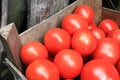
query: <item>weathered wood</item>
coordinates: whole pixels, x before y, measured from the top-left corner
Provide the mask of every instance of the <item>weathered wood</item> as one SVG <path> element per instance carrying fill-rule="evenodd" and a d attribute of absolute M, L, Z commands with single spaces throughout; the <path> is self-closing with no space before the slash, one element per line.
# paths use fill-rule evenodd
<path fill-rule="evenodd" d="M 15 59 L 15 62 L 14 64 L 16 64 L 16 65 L 21 72 L 23 72 L 22 62 L 21 64 L 21 62 L 19 52 L 20 54 L 20 50 L 22 46 L 20 39 L 18 35 L 17 30 L 14 24 L 12 23 L 0 29 L 0 34 L 4 39 L 4 43 L 2 44 L 7 46 L 8 44 L 8 46 L 6 50 L 8 50 L 6 53 L 12 52 L 11 53 L 9 53 L 13 55 L 13 59 L 14 59 L 13 61 L 12 59 L 13 63 Z M 9 50 L 10 48 L 10 52 Z"/>
<path fill-rule="evenodd" d="M 63 9 L 49 18 L 38 24 L 27 30 L 19 35 L 21 40 L 23 44 L 30 41 L 43 41 L 43 38 L 45 33 L 48 29 L 56 27 L 60 27 L 60 24 L 64 16 L 66 16 L 68 14 L 72 13 L 73 11 L 76 7 L 77 6 L 83 3 L 83 1 L 82 0 L 78 0 L 76 1 L 72 4 Z"/>
<path fill-rule="evenodd" d="M 28 0 L 28 6 L 29 4 L 28 8 L 29 6 L 28 13 L 28 28 L 29 28 L 41 22 L 49 17 L 58 11 L 62 9 L 68 5 L 69 1 L 70 0 Z"/>
<path fill-rule="evenodd" d="M 2 0 L 2 8 L 1 21 L 1 25 L 0 26 L 2 27 L 6 25 L 7 25 L 7 21 L 8 17 L 7 12 L 8 14 L 8 0 Z"/>
<path fill-rule="evenodd" d="M 9 69 L 12 73 L 14 77 L 14 80 L 28 80 L 26 78 L 16 67 L 8 58 L 5 58 L 5 64 L 7 64 L 9 68 Z"/>
<path fill-rule="evenodd" d="M 113 10 L 106 8 L 102 8 L 102 19 L 106 19 L 107 18 L 115 20 L 118 24 L 120 29 L 120 12 L 115 10 Z"/>
<path fill-rule="evenodd" d="M 3 50 L 3 45 L 0 39 L 0 52 L 4 51 Z"/>
<path fill-rule="evenodd" d="M 94 10 L 95 14 L 94 21 L 97 23 L 99 23 L 101 20 L 102 15 L 101 17 L 102 7 L 102 0 L 84 0 L 84 4 L 88 4 L 88 5 L 92 6 L 92 7 Z"/>

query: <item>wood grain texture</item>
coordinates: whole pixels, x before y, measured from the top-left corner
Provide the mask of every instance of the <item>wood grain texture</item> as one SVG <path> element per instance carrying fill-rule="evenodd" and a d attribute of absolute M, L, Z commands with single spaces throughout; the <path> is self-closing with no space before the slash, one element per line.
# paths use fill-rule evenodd
<path fill-rule="evenodd" d="M 28 28 L 29 28 L 41 22 L 49 17 L 58 11 L 62 9 L 68 5 L 69 0 L 29 0 L 28 2 L 29 6 L 27 7 L 29 7 L 28 12 Z"/>
<path fill-rule="evenodd" d="M 0 52 L 4 51 L 3 50 L 3 45 L 0 39 Z"/>
<path fill-rule="evenodd" d="M 38 24 L 27 30 L 19 35 L 23 45 L 24 44 L 27 42 L 32 41 L 43 41 L 44 37 L 44 34 L 51 28 L 58 27 L 62 26 L 60 25 L 63 18 L 65 16 L 73 12 L 73 11 L 76 7 L 77 6 L 84 3 L 83 2 L 82 0 L 78 0 L 72 4 L 61 10 L 60 11 L 49 18 Z"/>
<path fill-rule="evenodd" d="M 3 38 L 4 38 L 7 43 L 8 47 L 8 49 L 10 49 L 12 56 L 13 54 L 13 58 L 15 61 L 15 63 L 18 68 L 22 73 L 23 71 L 22 63 L 21 62 L 19 52 L 20 54 L 20 50 L 22 46 L 20 39 L 18 35 L 17 30 L 14 24 L 12 23 L 8 25 L 3 27 L 3 28 L 0 29 L 0 33 Z M 7 44 L 2 44 L 5 45 Z"/>
<path fill-rule="evenodd" d="M 8 10 L 8 0 L 2 0 L 2 9 L 1 13 L 2 11 L 1 18 L 1 25 L 0 26 L 2 27 L 6 25 L 7 25 L 7 20 L 8 14 L 7 16 Z"/>
<path fill-rule="evenodd" d="M 120 12 L 118 11 L 112 10 L 107 8 L 103 8 L 102 11 L 102 19 L 107 19 L 108 18 L 113 20 L 117 22 L 119 26 L 120 29 Z"/>

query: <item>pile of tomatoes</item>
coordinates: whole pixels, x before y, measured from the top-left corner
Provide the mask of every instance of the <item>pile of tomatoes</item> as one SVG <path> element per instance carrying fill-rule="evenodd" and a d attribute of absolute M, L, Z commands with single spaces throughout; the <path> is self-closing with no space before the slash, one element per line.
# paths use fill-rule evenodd
<path fill-rule="evenodd" d="M 85 5 L 79 5 L 74 11 L 74 12 L 64 17 L 61 23 L 61 27 L 59 28 L 52 28 L 48 30 L 44 36 L 44 43 L 39 42 L 35 41 L 29 42 L 23 45 L 22 50 L 21 48 L 20 56 L 23 63 L 26 67 L 25 75 L 28 80 L 120 80 L 120 30 L 118 24 L 114 21 L 110 19 L 106 19 L 102 20 L 98 25 L 94 21 L 94 11 L 91 6 Z"/>

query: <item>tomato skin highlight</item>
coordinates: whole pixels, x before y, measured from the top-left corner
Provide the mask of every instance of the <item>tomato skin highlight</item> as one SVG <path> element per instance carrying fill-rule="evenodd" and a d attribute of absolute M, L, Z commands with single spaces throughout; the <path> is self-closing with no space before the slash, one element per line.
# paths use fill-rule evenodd
<path fill-rule="evenodd" d="M 95 59 L 99 58 L 104 59 L 110 62 L 115 65 L 116 65 L 120 58 L 120 46 L 119 45 L 114 39 L 110 38 L 103 38 L 104 39 L 100 39 L 98 42 L 95 52 L 93 54 L 93 58 Z"/>
<path fill-rule="evenodd" d="M 65 16 L 63 20 L 62 21 L 62 29 L 66 30 L 72 37 L 73 35 L 73 34 L 79 30 L 83 31 L 84 30 L 88 30 L 88 24 L 85 18 L 79 15 L 75 14 L 70 14 L 66 16 Z"/>
<path fill-rule="evenodd" d="M 36 41 L 31 41 L 33 42 L 29 42 L 23 45 L 22 49 L 21 47 L 20 57 L 22 61 L 24 64 L 25 65 L 27 66 L 32 62 L 37 59 L 47 59 L 48 57 L 48 52 L 45 46 L 41 43 Z"/>
<path fill-rule="evenodd" d="M 118 29 L 119 27 L 117 23 L 111 19 L 106 19 L 102 20 L 99 24 L 98 27 L 103 30 L 106 34 L 106 35 L 110 32 Z"/>
<path fill-rule="evenodd" d="M 106 35 L 103 30 L 102 30 L 98 28 L 95 28 L 91 30 L 91 33 L 95 36 L 97 40 L 99 40 L 106 37 Z"/>
<path fill-rule="evenodd" d="M 94 18 L 94 11 L 92 7 L 87 5 L 82 5 L 78 6 L 74 11 L 74 14 L 78 14 L 82 16 L 87 20 L 88 24 L 91 24 L 93 22 Z"/>
<path fill-rule="evenodd" d="M 80 76 L 80 80 L 120 80 L 119 74 L 117 70 L 114 65 L 107 61 L 103 59 L 95 59 L 93 60 L 92 60 L 85 64 L 83 68 L 82 69 Z"/>
<path fill-rule="evenodd" d="M 67 49 L 70 48 L 71 37 L 68 32 L 67 32 L 64 30 L 60 28 L 53 28 L 49 30 L 48 30 L 45 35 L 44 38 L 44 43 L 49 53 L 53 55 L 56 55 L 57 52 L 63 49 Z"/>
<path fill-rule="evenodd" d="M 26 76 L 28 80 L 59 80 L 60 78 L 60 77 L 59 74 L 60 76 L 58 68 L 55 66 L 56 65 L 51 62 L 47 60 L 41 59 L 39 60 L 37 60 L 33 62 L 27 67 L 26 72 Z"/>
<path fill-rule="evenodd" d="M 61 77 L 64 78 L 70 78 L 68 79 L 73 78 L 74 78 L 79 75 L 83 66 L 83 61 L 82 57 L 77 51 L 70 49 L 66 49 L 62 50 L 56 54 L 55 58 L 54 59 L 54 63 L 58 68 L 60 72 Z"/>
<path fill-rule="evenodd" d="M 90 31 L 86 30 L 87 31 L 79 31 L 74 34 L 71 41 L 71 45 L 73 49 L 77 51 L 83 56 L 91 55 L 95 50 L 97 45 L 97 40 Z"/>

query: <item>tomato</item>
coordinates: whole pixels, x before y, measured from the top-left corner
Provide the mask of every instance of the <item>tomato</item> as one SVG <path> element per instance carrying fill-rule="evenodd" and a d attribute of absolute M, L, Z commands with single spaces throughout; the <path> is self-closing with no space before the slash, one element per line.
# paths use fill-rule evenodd
<path fill-rule="evenodd" d="M 71 45 L 74 50 L 78 51 L 81 55 L 86 56 L 92 54 L 96 48 L 97 44 L 97 40 L 92 34 L 90 31 L 86 30 L 87 31 L 79 31 L 74 34 L 71 41 Z"/>
<path fill-rule="evenodd" d="M 96 60 L 92 60 L 85 64 L 83 68 L 82 67 L 81 76 L 80 74 L 81 79 L 79 80 L 120 80 L 119 74 L 117 70 L 114 66 L 114 65 L 102 59 L 94 59 Z"/>
<path fill-rule="evenodd" d="M 47 48 L 47 49 L 50 53 L 50 54 L 54 55 L 59 51 L 63 49 L 67 49 L 70 48 L 71 37 L 68 32 L 67 32 L 64 30 L 60 28 L 53 28 L 48 31 L 46 33 L 44 37 L 44 43 Z"/>
<path fill-rule="evenodd" d="M 47 59 L 48 57 L 48 52 L 46 48 L 42 43 L 35 41 L 31 42 L 29 42 L 23 45 L 22 50 L 21 48 L 20 56 L 23 63 L 27 66 L 32 62 L 37 59 Z"/>
<path fill-rule="evenodd" d="M 120 47 L 118 43 L 115 43 L 117 42 L 113 39 L 109 38 L 104 38 L 99 40 L 95 51 L 93 55 L 93 58 L 101 58 L 106 60 L 110 62 L 115 65 L 116 65 L 120 58 Z"/>
<path fill-rule="evenodd" d="M 87 20 L 88 24 L 92 24 L 91 23 L 94 19 L 94 11 L 92 7 L 88 5 L 81 5 L 79 6 L 75 9 L 74 13 L 77 14 L 81 15 Z"/>
<path fill-rule="evenodd" d="M 115 39 L 120 45 L 120 29 L 112 31 L 108 34 L 108 37 Z"/>
<path fill-rule="evenodd" d="M 119 28 L 116 22 L 111 19 L 106 19 L 102 20 L 98 26 L 100 29 L 101 29 L 107 34 L 112 31 L 115 30 L 117 30 Z"/>
<path fill-rule="evenodd" d="M 117 65 L 117 69 L 120 75 L 120 59 Z"/>
<path fill-rule="evenodd" d="M 105 33 L 104 32 L 104 31 L 99 28 L 95 28 L 91 30 L 92 34 L 97 38 L 95 39 L 99 39 L 98 40 L 106 37 Z"/>
<path fill-rule="evenodd" d="M 97 28 L 97 26 L 95 22 L 91 22 L 93 23 L 89 24 L 88 30 L 93 30 L 91 29 Z"/>
<path fill-rule="evenodd" d="M 38 59 L 40 60 L 37 60 L 31 63 L 27 68 L 25 74 L 26 74 L 26 78 L 29 80 L 59 80 L 60 78 L 60 74 L 58 68 L 54 65 L 56 64 L 54 64 L 48 60 L 42 59 Z"/>
<path fill-rule="evenodd" d="M 54 59 L 54 62 L 55 64 L 58 68 L 60 72 L 61 77 L 64 78 L 74 78 L 80 74 L 83 64 L 82 56 L 76 51 L 71 49 L 66 49 L 59 51 L 56 55 Z"/>
<path fill-rule="evenodd" d="M 65 16 L 63 20 L 62 21 L 62 28 L 68 32 L 71 36 L 76 32 L 79 30 L 83 31 L 81 30 L 87 30 L 88 28 L 88 24 L 86 20 L 86 18 L 85 20 L 82 16 L 75 14 L 70 14 L 66 16 Z"/>

